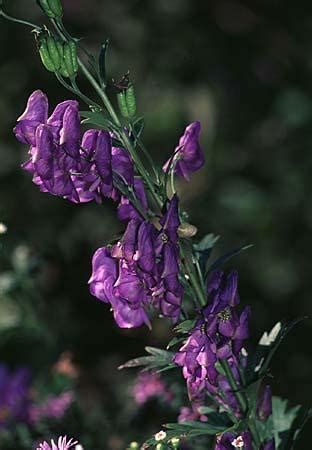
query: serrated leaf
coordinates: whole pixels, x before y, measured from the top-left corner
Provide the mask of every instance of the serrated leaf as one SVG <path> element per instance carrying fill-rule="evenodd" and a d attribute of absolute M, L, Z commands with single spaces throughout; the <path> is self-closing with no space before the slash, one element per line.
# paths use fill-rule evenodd
<path fill-rule="evenodd" d="M 178 333 L 185 334 L 189 332 L 195 326 L 196 320 L 192 320 L 188 319 L 189 320 L 186 320 L 177 325 L 174 329 L 174 331 Z"/>
<path fill-rule="evenodd" d="M 176 344 L 181 342 L 185 340 L 185 337 L 175 337 L 171 339 L 167 345 L 167 349 L 171 348 L 176 345 Z"/>
<path fill-rule="evenodd" d="M 80 111 L 80 115 L 85 119 L 81 122 L 85 124 L 90 124 L 103 128 L 107 130 L 111 130 L 114 128 L 111 122 L 108 117 L 107 118 L 103 112 L 89 111 Z"/>
<path fill-rule="evenodd" d="M 148 370 L 159 369 L 164 370 L 168 370 L 177 367 L 172 363 L 173 356 L 173 352 L 171 352 L 153 347 L 146 347 L 145 349 L 151 356 L 144 356 L 133 359 L 119 366 L 119 370 L 126 368 L 137 367 L 143 366 Z"/>
<path fill-rule="evenodd" d="M 299 413 L 301 406 L 297 406 L 290 408 L 288 406 L 288 401 L 279 397 L 272 397 L 272 407 L 273 429 L 275 442 L 277 450 L 285 450 L 288 441 L 289 433 L 296 418 Z"/>
<path fill-rule="evenodd" d="M 188 421 L 181 423 L 169 423 L 164 425 L 166 429 L 174 430 L 178 434 L 185 434 L 190 437 L 193 437 L 203 435 L 214 435 L 218 433 L 222 432 L 228 429 L 224 424 L 220 425 L 213 424 L 208 422 L 203 422 Z"/>

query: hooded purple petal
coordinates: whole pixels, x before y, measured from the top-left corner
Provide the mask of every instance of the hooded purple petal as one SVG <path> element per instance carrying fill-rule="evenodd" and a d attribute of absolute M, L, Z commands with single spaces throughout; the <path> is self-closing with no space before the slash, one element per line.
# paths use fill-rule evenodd
<path fill-rule="evenodd" d="M 36 129 L 40 124 L 44 124 L 47 122 L 48 112 L 48 100 L 45 94 L 42 91 L 38 90 L 31 94 L 28 100 L 26 108 L 24 112 L 17 120 L 17 124 L 14 130 L 15 135 L 20 142 L 29 144 L 35 146 L 35 141 Z"/>
<path fill-rule="evenodd" d="M 63 146 L 65 150 L 68 155 L 75 159 L 79 159 L 80 139 L 80 118 L 79 114 L 78 103 L 75 102 L 68 105 L 64 113 L 62 122 L 62 126 L 59 133 L 59 144 Z"/>
<path fill-rule="evenodd" d="M 257 406 L 257 412 L 258 416 L 261 421 L 265 421 L 271 416 L 272 412 L 272 393 L 271 388 L 268 384 L 263 389 L 258 399 Z"/>
<path fill-rule="evenodd" d="M 203 166 L 205 161 L 203 153 L 199 143 L 200 126 L 200 122 L 196 121 L 187 126 L 181 138 L 180 138 L 178 147 L 175 150 L 173 159 L 170 158 L 163 167 L 163 171 L 167 171 L 169 166 L 170 162 L 174 168 L 174 172 L 178 175 L 188 180 L 190 179 L 190 174 L 198 170 Z"/>

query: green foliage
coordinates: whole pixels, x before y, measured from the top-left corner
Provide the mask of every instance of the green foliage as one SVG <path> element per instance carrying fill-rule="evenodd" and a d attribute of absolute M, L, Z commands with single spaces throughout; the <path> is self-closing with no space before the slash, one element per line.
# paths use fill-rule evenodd
<path fill-rule="evenodd" d="M 150 356 L 146 356 L 135 358 L 119 366 L 119 369 L 134 367 L 138 367 L 142 366 L 145 367 L 145 370 L 153 370 L 157 369 L 158 371 L 162 371 L 171 369 L 177 367 L 172 363 L 172 359 L 174 354 L 175 353 L 153 347 L 145 347 L 146 352 L 150 354 Z"/>

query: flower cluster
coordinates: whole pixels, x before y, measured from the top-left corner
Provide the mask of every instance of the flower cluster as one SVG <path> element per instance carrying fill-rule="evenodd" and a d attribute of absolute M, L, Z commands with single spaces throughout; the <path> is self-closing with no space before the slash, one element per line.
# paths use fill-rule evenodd
<path fill-rule="evenodd" d="M 66 412 L 73 402 L 74 398 L 74 395 L 72 391 L 66 391 L 56 396 L 50 396 L 42 403 L 38 405 L 36 404 L 32 405 L 29 412 L 30 422 L 37 423 L 46 418 L 56 419 L 60 419 L 64 416 Z"/>
<path fill-rule="evenodd" d="M 179 269 L 178 228 L 180 224 L 178 206 L 178 200 L 175 195 L 167 204 L 166 211 L 159 222 L 158 227 L 147 221 L 136 218 L 129 221 L 125 232 L 121 240 L 112 247 L 104 247 L 97 250 L 93 258 L 93 272 L 89 281 L 91 293 L 100 300 L 111 304 L 116 323 L 123 328 L 137 327 L 143 324 L 150 325 L 148 309 L 152 306 L 164 316 L 169 317 L 175 322 L 179 319 L 183 289 L 178 277 Z"/>
<path fill-rule="evenodd" d="M 239 385 L 240 381 L 239 368 L 242 358 L 243 341 L 249 337 L 248 321 L 250 313 L 249 307 L 245 307 L 240 314 L 236 311 L 239 300 L 237 289 L 237 272 L 231 272 L 227 277 L 222 271 L 215 271 L 209 281 L 207 290 L 208 298 L 208 305 L 201 310 L 201 315 L 187 340 L 174 357 L 175 363 L 183 367 L 183 375 L 186 380 L 189 394 L 191 401 L 198 401 L 202 400 L 206 392 L 212 395 L 222 405 L 229 407 L 238 415 L 240 414 L 239 405 L 226 376 L 216 366 L 217 362 L 224 360 L 228 364 L 233 376 Z M 219 395 L 222 390 L 222 397 Z"/>
<path fill-rule="evenodd" d="M 128 153 L 124 149 L 112 146 L 112 136 L 106 131 L 93 129 L 87 130 L 81 138 L 78 103 L 73 100 L 68 100 L 58 104 L 50 116 L 48 116 L 48 100 L 45 94 L 38 90 L 29 97 L 26 109 L 23 114 L 19 117 L 14 131 L 17 138 L 22 142 L 30 145 L 29 153 L 30 159 L 24 163 L 22 167 L 33 175 L 33 182 L 44 192 L 63 197 L 75 203 L 80 203 L 94 201 L 101 202 L 105 196 L 116 201 L 121 201 L 121 195 L 116 186 L 119 179 L 136 189 L 140 189 L 142 185 L 135 186 L 133 163 Z M 122 216 L 129 214 L 127 210 Z"/>

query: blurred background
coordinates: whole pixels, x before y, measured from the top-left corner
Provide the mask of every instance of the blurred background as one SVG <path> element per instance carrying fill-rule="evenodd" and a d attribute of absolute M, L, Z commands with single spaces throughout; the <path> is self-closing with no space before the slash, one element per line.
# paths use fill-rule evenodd
<path fill-rule="evenodd" d="M 238 268 L 240 275 L 240 294 L 242 302 L 252 304 L 253 342 L 280 319 L 289 319 L 312 314 L 311 288 L 312 210 L 311 200 L 312 174 L 312 7 L 310 2 L 213 0 L 192 2 L 188 0 L 104 0 L 63 0 L 67 26 L 74 35 L 84 37 L 85 47 L 97 54 L 101 42 L 110 37 L 108 68 L 110 78 L 119 79 L 128 69 L 135 84 L 139 109 L 146 121 L 144 142 L 159 164 L 168 158 L 187 123 L 199 119 L 202 124 L 201 140 L 207 159 L 206 167 L 193 176 L 190 184 L 179 186 L 185 208 L 189 211 L 192 223 L 199 227 L 200 236 L 210 232 L 221 236 L 213 257 L 242 245 L 253 243 L 253 247 L 230 262 L 227 268 Z M 103 205 L 87 204 L 78 206 L 61 199 L 40 193 L 27 174 L 20 169 L 27 150 L 15 140 L 12 131 L 17 116 L 21 114 L 30 93 L 37 88 L 47 92 L 52 108 L 59 101 L 71 97 L 41 65 L 30 30 L 14 24 L 0 21 L 0 219 L 9 229 L 1 236 L 0 273 L 0 360 L 13 369 L 22 365 L 29 367 L 37 381 L 51 372 L 52 386 L 60 382 L 51 368 L 63 361 L 67 372 L 80 391 L 80 405 L 62 425 L 78 436 L 84 436 L 84 446 L 99 449 L 99 442 L 106 442 L 108 448 L 123 449 L 128 441 L 144 436 L 142 417 L 153 424 L 154 407 L 139 413 L 117 413 L 123 406 L 136 371 L 117 372 L 118 365 L 131 357 L 143 354 L 145 345 L 164 346 L 168 340 L 168 325 L 156 320 L 152 333 L 144 329 L 125 331 L 116 328 L 108 308 L 89 295 L 87 283 L 90 274 L 92 253 L 123 229 L 116 219 L 114 205 L 109 202 Z M 274 360 L 272 384 L 275 394 L 289 398 L 292 404 L 312 404 L 311 322 L 307 320 L 292 332 Z M 45 19 L 33 0 L 15 0 L 6 3 L 10 14 L 41 24 Z M 167 420 L 167 409 L 159 409 L 160 424 Z M 297 448 L 307 448 L 310 437 L 306 434 Z M 87 412 L 90 424 L 81 425 Z M 91 95 L 88 85 L 80 84 Z"/>

